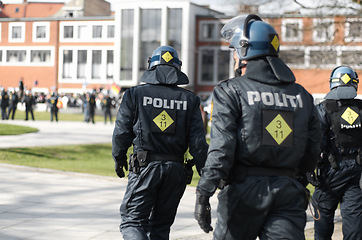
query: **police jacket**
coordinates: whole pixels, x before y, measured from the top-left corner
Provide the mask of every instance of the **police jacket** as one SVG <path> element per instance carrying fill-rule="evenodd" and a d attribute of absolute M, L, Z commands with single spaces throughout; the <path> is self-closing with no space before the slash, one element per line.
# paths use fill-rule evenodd
<path fill-rule="evenodd" d="M 174 67 L 166 65 L 158 65 L 155 69 L 146 71 L 142 76 L 140 80 L 146 84 L 133 87 L 127 90 L 124 94 L 117 116 L 113 136 L 112 154 L 115 161 L 123 161 L 127 159 L 126 153 L 129 147 L 133 144 L 133 150 L 135 154 L 141 151 L 147 151 L 149 155 L 156 154 L 162 154 L 179 157 L 183 159 L 183 157 L 188 148 L 195 161 L 198 172 L 204 165 L 208 146 L 205 139 L 201 114 L 199 106 L 200 102 L 199 98 L 192 92 L 177 86 L 177 85 L 189 83 L 186 75 Z"/>
<path fill-rule="evenodd" d="M 327 157 L 331 154 L 336 158 L 333 160 L 351 159 L 356 158 L 362 146 L 362 128 L 361 124 L 362 108 L 362 100 L 350 98 L 351 99 L 341 99 L 337 96 L 331 93 L 332 91 L 325 97 L 328 98 L 316 106 L 319 114 L 322 131 L 322 137 L 321 148 L 323 155 L 324 161 L 329 161 L 332 160 Z M 341 90 L 345 87 L 337 87 Z"/>
<path fill-rule="evenodd" d="M 52 96 L 48 99 L 49 107 L 54 109 L 58 109 L 57 105 L 58 101 L 58 97 L 56 96 Z"/>
<path fill-rule="evenodd" d="M 250 167 L 289 169 L 296 170 L 303 173 L 308 171 L 312 172 L 315 168 L 320 150 L 320 125 L 317 112 L 311 95 L 301 86 L 295 83 L 295 77 L 289 68 L 277 57 L 267 57 L 248 60 L 245 75 L 222 82 L 213 91 L 213 104 L 211 138 L 207 160 L 199 183 L 197 188 L 203 195 L 210 196 L 214 193 L 221 179 L 230 181 L 242 174 L 243 169 Z"/>

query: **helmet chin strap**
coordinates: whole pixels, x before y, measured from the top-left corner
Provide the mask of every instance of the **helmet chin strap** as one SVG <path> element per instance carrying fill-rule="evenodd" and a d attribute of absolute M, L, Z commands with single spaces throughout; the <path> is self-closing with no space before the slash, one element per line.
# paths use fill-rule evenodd
<path fill-rule="evenodd" d="M 242 74 L 242 68 L 247 65 L 246 63 L 242 63 L 242 61 L 240 58 L 239 61 L 238 67 L 235 71 L 237 76 L 241 76 Z"/>

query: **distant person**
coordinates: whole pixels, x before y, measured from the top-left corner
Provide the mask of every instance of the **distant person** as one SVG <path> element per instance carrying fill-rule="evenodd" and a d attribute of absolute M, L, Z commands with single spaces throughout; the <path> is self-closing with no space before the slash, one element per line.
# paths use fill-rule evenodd
<path fill-rule="evenodd" d="M 19 98 L 18 94 L 14 89 L 12 93 L 10 96 L 10 104 L 8 110 L 8 117 L 9 119 L 11 114 L 11 119 L 14 120 L 15 113 L 17 109 L 18 101 L 19 103 Z"/>
<path fill-rule="evenodd" d="M 93 125 L 95 122 L 94 118 L 95 112 L 96 102 L 95 95 L 96 94 L 92 93 L 88 95 L 87 100 L 87 105 L 88 117 L 89 117 L 87 121 L 88 122 L 92 121 Z"/>
<path fill-rule="evenodd" d="M 26 122 L 28 119 L 28 115 L 30 112 L 33 121 L 35 120 L 34 118 L 33 109 L 35 105 L 36 104 L 35 99 L 31 92 L 32 91 L 27 90 L 25 95 L 23 101 L 25 104 L 25 118 Z"/>
<path fill-rule="evenodd" d="M 1 94 L 0 99 L 1 116 L 2 121 L 3 120 L 7 120 L 8 119 L 7 110 L 7 109 L 9 105 L 9 97 L 7 92 L 5 88 L 4 88 Z"/>
<path fill-rule="evenodd" d="M 108 93 L 102 101 L 102 108 L 104 112 L 104 121 L 105 125 L 107 122 L 107 118 L 109 118 L 110 123 L 112 123 L 112 116 L 111 112 L 112 104 L 112 99 L 109 95 Z"/>
<path fill-rule="evenodd" d="M 58 122 L 58 97 L 56 93 L 54 91 L 48 100 L 48 104 L 50 109 L 50 121 L 52 122 L 55 117 L 55 121 Z"/>

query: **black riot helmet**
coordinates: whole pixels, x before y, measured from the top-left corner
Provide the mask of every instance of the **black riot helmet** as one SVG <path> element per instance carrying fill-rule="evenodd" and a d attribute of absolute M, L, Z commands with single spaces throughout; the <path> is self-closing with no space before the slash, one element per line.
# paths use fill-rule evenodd
<path fill-rule="evenodd" d="M 227 22 L 221 30 L 221 34 L 223 38 L 230 42 L 229 48 L 235 48 L 238 58 L 242 60 L 247 60 L 258 57 L 263 56 L 278 56 L 280 43 L 278 35 L 273 27 L 267 23 L 262 21 L 260 17 L 254 14 L 247 15 L 241 15 L 233 18 Z"/>
<path fill-rule="evenodd" d="M 181 67 L 182 63 L 179 59 L 177 52 L 174 48 L 170 46 L 165 45 L 159 47 L 153 52 L 152 57 L 150 57 L 148 61 L 149 65 L 148 64 L 148 69 L 152 69 L 158 65 L 169 65 L 175 67 L 179 70 L 181 70 Z"/>

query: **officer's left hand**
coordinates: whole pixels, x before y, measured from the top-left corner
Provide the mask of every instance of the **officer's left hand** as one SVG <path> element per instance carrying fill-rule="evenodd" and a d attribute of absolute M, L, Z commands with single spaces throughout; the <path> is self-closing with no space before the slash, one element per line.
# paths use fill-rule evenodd
<path fill-rule="evenodd" d="M 126 160 L 124 161 L 116 161 L 115 164 L 115 170 L 117 174 L 118 177 L 121 178 L 125 177 L 125 172 L 124 174 L 123 167 L 124 167 L 127 172 L 128 170 L 128 165 Z"/>
<path fill-rule="evenodd" d="M 196 194 L 196 200 L 194 216 L 198 223 L 200 227 L 205 233 L 210 233 L 208 232 L 213 231 L 213 229 L 211 225 L 211 209 L 209 201 L 209 197 L 202 195 L 197 191 Z"/>

